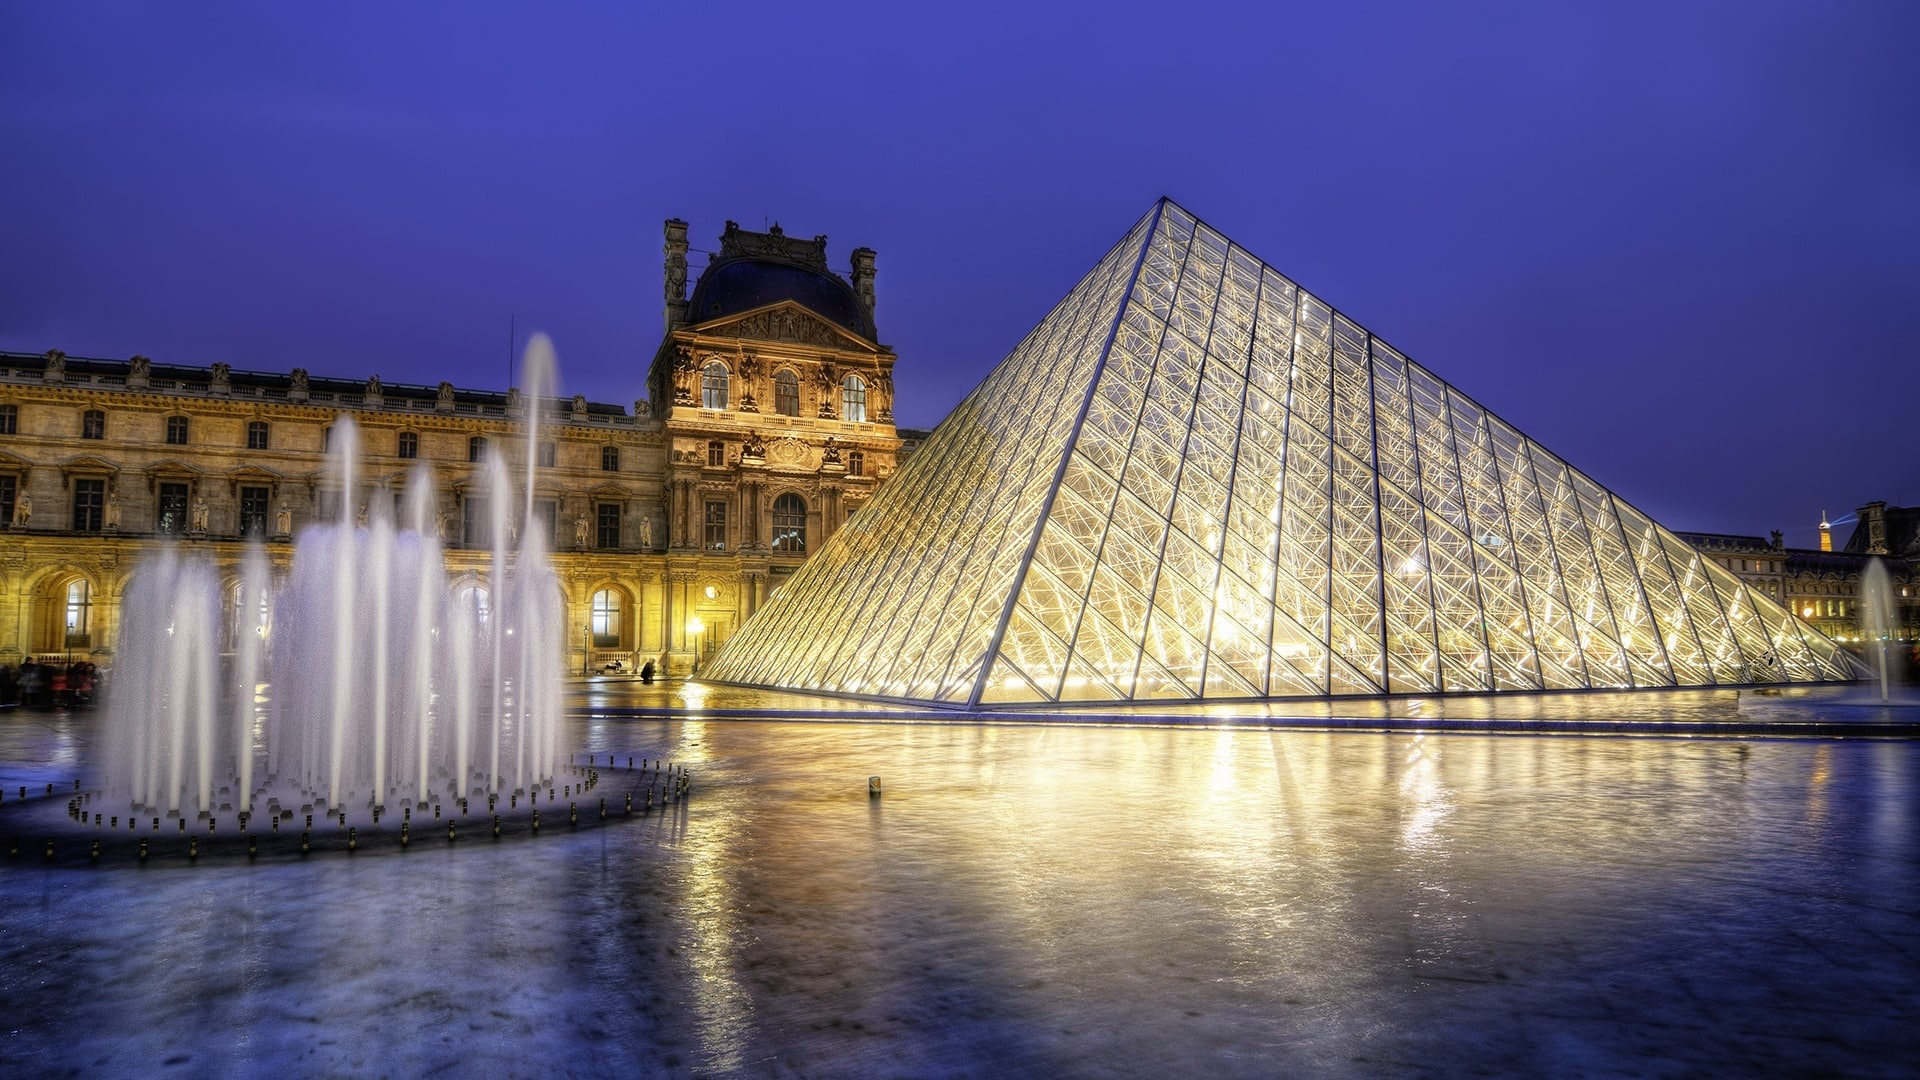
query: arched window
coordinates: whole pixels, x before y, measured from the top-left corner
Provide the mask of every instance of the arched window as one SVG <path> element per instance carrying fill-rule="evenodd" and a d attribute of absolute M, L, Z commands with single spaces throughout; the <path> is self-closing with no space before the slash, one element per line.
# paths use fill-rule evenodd
<path fill-rule="evenodd" d="M 70 582 L 66 587 L 64 620 L 65 634 L 64 642 L 67 647 L 90 646 L 91 590 L 90 582 L 84 578 L 77 578 Z"/>
<path fill-rule="evenodd" d="M 591 630 L 594 648 L 617 648 L 621 647 L 622 623 L 622 604 L 620 595 L 616 590 L 604 589 L 593 594 L 591 608 Z"/>
<path fill-rule="evenodd" d="M 603 471 L 616 472 L 620 470 L 620 452 L 617 446 L 610 445 L 602 447 L 601 466 Z"/>
<path fill-rule="evenodd" d="M 88 410 L 83 413 L 81 438 L 85 439 L 96 440 L 104 439 L 105 413 L 100 410 Z"/>
<path fill-rule="evenodd" d="M 772 506 L 773 548 L 778 551 L 793 553 L 804 553 L 806 549 L 806 534 L 807 510 L 804 500 L 796 494 L 786 493 L 776 499 Z"/>
<path fill-rule="evenodd" d="M 857 375 L 849 375 L 842 381 L 842 402 L 841 419 L 850 422 L 863 423 L 867 421 L 866 408 L 866 386 L 863 379 Z"/>
<path fill-rule="evenodd" d="M 717 410 L 728 409 L 729 375 L 727 367 L 719 361 L 713 361 L 703 369 L 702 380 L 702 407 Z"/>
<path fill-rule="evenodd" d="M 781 415 L 792 416 L 799 416 L 799 378 L 791 369 L 783 369 L 775 376 L 775 400 L 776 412 Z"/>
<path fill-rule="evenodd" d="M 165 440 L 168 445 L 184 445 L 188 444 L 189 420 L 184 416 L 173 416 L 166 419 Z"/>
<path fill-rule="evenodd" d="M 488 624 L 490 617 L 490 599 L 488 591 L 485 587 L 477 585 L 468 585 L 455 592 L 455 599 L 460 611 L 474 619 L 477 625 L 484 628 Z"/>
<path fill-rule="evenodd" d="M 481 462 L 486 454 L 488 446 L 488 439 L 483 436 L 472 436 L 469 441 L 469 462 Z"/>

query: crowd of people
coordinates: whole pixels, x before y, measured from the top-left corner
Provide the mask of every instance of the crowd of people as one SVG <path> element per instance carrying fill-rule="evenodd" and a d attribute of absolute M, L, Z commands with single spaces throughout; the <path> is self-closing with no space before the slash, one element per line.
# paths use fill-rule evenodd
<path fill-rule="evenodd" d="M 93 704 L 103 675 L 96 665 L 88 661 L 40 662 L 28 655 L 17 669 L 0 663 L 0 707 L 48 708 L 86 708 Z"/>

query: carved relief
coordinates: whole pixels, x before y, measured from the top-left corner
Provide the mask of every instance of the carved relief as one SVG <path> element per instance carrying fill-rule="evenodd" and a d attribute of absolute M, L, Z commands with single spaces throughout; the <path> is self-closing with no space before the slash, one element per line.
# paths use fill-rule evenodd
<path fill-rule="evenodd" d="M 772 444 L 768 454 L 769 459 L 776 464 L 794 466 L 805 464 L 810 456 L 806 442 L 790 436 L 781 439 Z"/>
<path fill-rule="evenodd" d="M 715 333 L 734 337 L 793 342 L 833 348 L 844 343 L 844 336 L 825 324 L 793 310 L 789 309 L 764 312 L 717 329 Z"/>

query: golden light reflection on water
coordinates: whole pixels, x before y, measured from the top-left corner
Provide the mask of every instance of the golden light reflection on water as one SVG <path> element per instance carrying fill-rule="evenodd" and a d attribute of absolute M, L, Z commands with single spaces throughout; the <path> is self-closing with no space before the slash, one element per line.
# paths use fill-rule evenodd
<path fill-rule="evenodd" d="M 1049 725 L 830 725 L 723 722 L 685 726 L 681 745 L 707 758 L 707 771 L 742 778 L 688 833 L 685 911 L 703 1039 L 719 1063 L 752 1060 L 751 1036 L 802 987 L 815 996 L 807 1022 L 829 1023 L 895 993 L 922 996 L 914 966 L 939 965 L 962 987 L 1009 996 L 1035 980 L 1113 1001 L 1159 1001 L 1191 993 L 1369 1003 L 1386 967 L 1438 979 L 1490 980 L 1504 932 L 1522 940 L 1569 935 L 1604 911 L 1687 889 L 1686 874 L 1757 831 L 1751 802 L 1804 801 L 1825 778 L 1792 765 L 1808 761 L 1805 746 L 1681 740 L 1594 740 Z M 749 975 L 773 955 L 814 957 L 784 979 L 780 1005 Z M 885 796 L 867 800 L 865 776 L 883 775 Z"/>

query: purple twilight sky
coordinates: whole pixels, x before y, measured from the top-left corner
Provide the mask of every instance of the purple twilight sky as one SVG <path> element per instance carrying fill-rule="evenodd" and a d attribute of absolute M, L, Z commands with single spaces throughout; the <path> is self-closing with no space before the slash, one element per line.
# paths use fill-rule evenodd
<path fill-rule="evenodd" d="M 898 421 L 932 427 L 1161 194 L 1167 194 L 1672 528 L 1786 534 L 1806 547 L 1821 508 L 1838 517 L 1868 499 L 1919 503 L 1920 311 L 1920 5 L 1909 3 L 1316 3 L 1309 5 L 829 5 L 11 3 L 0 4 L 0 348 L 262 369 L 498 388 L 506 383 L 509 323 L 556 339 L 566 392 L 631 404 L 661 332 L 660 220 L 686 218 L 696 247 L 714 248 L 725 219 L 828 236 L 837 268 L 858 244 L 878 249 L 880 336 L 900 353 Z"/>

